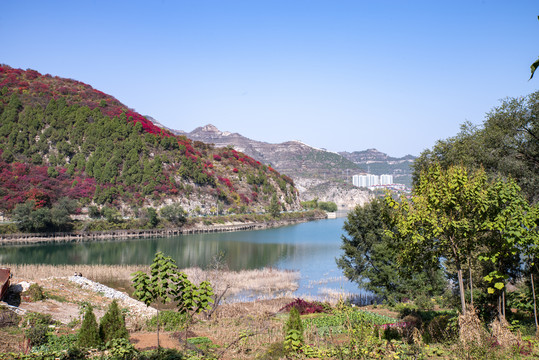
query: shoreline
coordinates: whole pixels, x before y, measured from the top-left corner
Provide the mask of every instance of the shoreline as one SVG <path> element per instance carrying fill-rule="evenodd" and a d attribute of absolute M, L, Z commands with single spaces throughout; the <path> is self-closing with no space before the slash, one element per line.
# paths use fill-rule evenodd
<path fill-rule="evenodd" d="M 88 242 L 95 241 L 137 239 L 142 238 L 169 237 L 181 235 L 208 233 L 233 232 L 239 231 L 260 230 L 290 225 L 324 219 L 328 217 L 315 214 L 306 218 L 275 220 L 267 222 L 247 222 L 239 224 L 225 224 L 196 226 L 185 228 L 149 229 L 114 230 L 96 231 L 57 232 L 45 233 L 32 233 L 0 234 L 0 246 L 25 245 L 30 245 L 56 243 Z"/>

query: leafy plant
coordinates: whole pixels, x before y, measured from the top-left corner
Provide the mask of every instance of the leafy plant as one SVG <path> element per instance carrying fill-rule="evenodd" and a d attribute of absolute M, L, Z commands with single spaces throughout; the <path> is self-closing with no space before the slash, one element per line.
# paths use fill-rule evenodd
<path fill-rule="evenodd" d="M 112 360 L 122 360 L 133 359 L 137 353 L 138 353 L 136 349 L 127 339 L 123 338 L 117 338 L 113 339 L 106 343 L 105 347 L 109 350 L 109 353 Z"/>
<path fill-rule="evenodd" d="M 155 316 L 147 321 L 147 325 L 152 329 L 157 328 L 157 322 L 159 319 L 159 327 L 167 331 L 174 331 L 183 328 L 187 319 L 185 315 L 174 311 L 168 310 L 164 310 L 166 311 L 161 311 L 159 317 Z"/>
<path fill-rule="evenodd" d="M 285 325 L 285 342 L 284 340 L 285 349 L 296 352 L 300 349 L 303 343 L 303 332 L 304 330 L 299 311 L 295 307 L 291 307 L 288 320 Z"/>
<path fill-rule="evenodd" d="M 179 271 L 175 262 L 172 258 L 164 256 L 163 252 L 157 252 L 153 261 L 150 267 L 150 275 L 141 271 L 134 273 L 132 279 L 135 289 L 134 296 L 145 303 L 148 306 L 155 301 L 166 303 L 173 301 L 177 303 L 179 313 L 187 315 L 187 325 L 185 331 L 187 340 L 187 332 L 189 324 L 195 314 L 208 309 L 213 301 L 212 297 L 213 293 L 211 286 L 206 280 L 197 286 L 187 279 L 187 275 Z M 157 334 L 159 334 L 159 312 L 157 314 Z M 158 336 L 158 348 L 159 346 L 159 335 Z"/>
<path fill-rule="evenodd" d="M 28 327 L 34 327 L 38 325 L 45 325 L 47 326 L 53 323 L 52 316 L 49 314 L 45 314 L 34 312 L 29 312 L 23 316 L 23 324 Z"/>

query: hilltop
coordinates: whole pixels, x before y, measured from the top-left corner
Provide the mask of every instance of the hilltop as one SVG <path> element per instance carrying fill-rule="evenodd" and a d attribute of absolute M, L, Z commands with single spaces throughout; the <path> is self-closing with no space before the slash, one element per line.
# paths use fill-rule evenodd
<path fill-rule="evenodd" d="M 33 199 L 36 207 L 52 208 L 64 197 L 78 202 L 78 208 L 94 205 L 100 208 L 115 207 L 125 216 L 136 215 L 140 208 L 150 206 L 158 208 L 166 204 L 178 203 L 191 212 L 208 213 L 216 208 L 229 212 L 266 211 L 274 194 L 282 210 L 300 210 L 298 193 L 291 178 L 240 151 L 195 141 L 156 126 L 152 121 L 121 103 L 115 98 L 78 81 L 40 73 L 34 70 L 22 70 L 1 64 L 0 69 L 0 195 L 2 199 L 0 211 L 9 214 L 16 205 Z"/>

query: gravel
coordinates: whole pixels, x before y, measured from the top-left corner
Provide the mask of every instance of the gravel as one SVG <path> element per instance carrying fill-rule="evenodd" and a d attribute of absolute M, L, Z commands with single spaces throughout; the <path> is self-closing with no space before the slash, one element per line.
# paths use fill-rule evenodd
<path fill-rule="evenodd" d="M 128 308 L 136 315 L 144 317 L 150 317 L 156 315 L 156 309 L 152 307 L 148 307 L 143 303 L 128 296 L 127 294 L 88 279 L 82 276 L 69 276 L 69 280 L 78 284 L 84 289 L 88 289 L 100 294 L 105 297 L 113 299 L 117 299 L 120 306 Z"/>

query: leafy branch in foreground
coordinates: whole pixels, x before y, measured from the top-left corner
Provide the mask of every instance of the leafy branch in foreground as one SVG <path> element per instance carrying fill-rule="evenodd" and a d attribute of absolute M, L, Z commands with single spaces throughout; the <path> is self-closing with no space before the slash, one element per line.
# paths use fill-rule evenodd
<path fill-rule="evenodd" d="M 213 290 L 209 282 L 205 281 L 201 282 L 198 286 L 189 281 L 185 273 L 180 272 L 175 262 L 171 257 L 167 257 L 161 252 L 157 252 L 151 265 L 149 275 L 141 271 L 132 274 L 132 281 L 135 289 L 134 296 L 148 306 L 157 301 L 165 304 L 173 301 L 177 303 L 178 311 L 183 314 L 187 314 L 186 339 L 188 327 L 194 316 L 196 314 L 209 309 L 213 300 Z M 159 348 L 159 312 L 157 309 L 157 345 Z"/>

